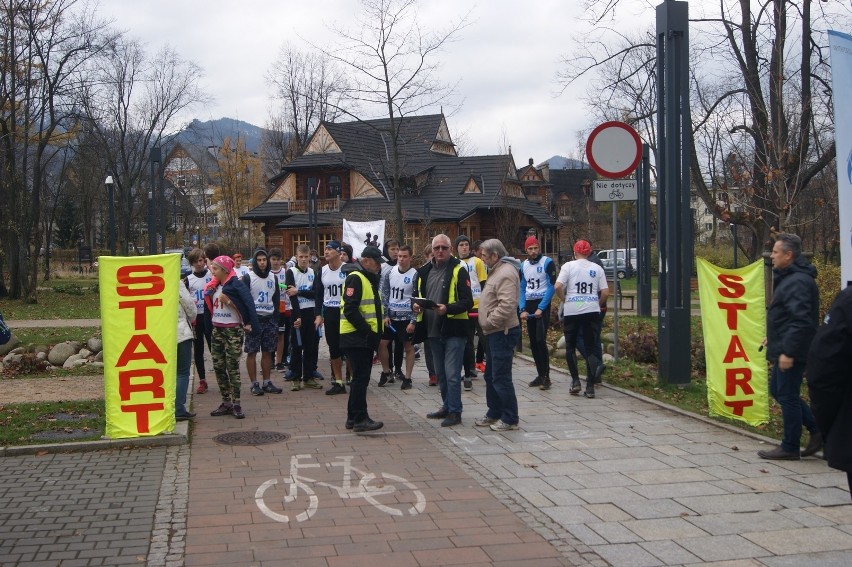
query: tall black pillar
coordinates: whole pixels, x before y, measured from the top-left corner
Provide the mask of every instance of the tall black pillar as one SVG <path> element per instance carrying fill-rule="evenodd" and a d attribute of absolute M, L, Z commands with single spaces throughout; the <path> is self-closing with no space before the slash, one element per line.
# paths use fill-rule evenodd
<path fill-rule="evenodd" d="M 638 185 L 636 245 L 637 251 L 637 315 L 644 317 L 651 317 L 651 298 L 652 290 L 651 279 L 652 269 L 656 270 L 657 266 L 651 266 L 651 219 L 650 196 L 650 160 L 648 144 L 643 144 L 642 157 L 636 176 Z"/>
<path fill-rule="evenodd" d="M 671 384 L 688 384 L 691 378 L 690 285 L 693 258 L 692 221 L 689 198 L 689 155 L 691 128 L 688 76 L 688 3 L 683 1 L 669 0 L 657 6 L 658 156 L 658 196 L 659 230 L 658 238 L 661 264 L 659 291 L 659 381 Z"/>

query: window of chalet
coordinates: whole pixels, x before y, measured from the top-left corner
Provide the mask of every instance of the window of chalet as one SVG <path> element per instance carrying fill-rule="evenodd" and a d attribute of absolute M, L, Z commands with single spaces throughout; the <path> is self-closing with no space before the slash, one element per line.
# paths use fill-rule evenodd
<path fill-rule="evenodd" d="M 332 233 L 318 233 L 319 250 L 318 251 L 321 257 L 324 251 L 327 244 L 332 240 L 336 240 L 336 236 Z"/>
<path fill-rule="evenodd" d="M 306 200 L 310 194 L 310 191 L 317 187 L 318 183 L 318 177 L 308 177 L 306 181 L 305 192 Z"/>
<path fill-rule="evenodd" d="M 309 237 L 309 233 L 298 233 L 293 235 L 293 255 L 297 254 L 296 253 L 296 249 L 302 244 L 310 246 Z"/>
<path fill-rule="evenodd" d="M 327 243 L 337 238 L 333 233 L 317 233 L 319 247 L 318 250 L 318 254 L 321 258 Z M 298 233 L 293 235 L 293 244 L 294 254 L 297 247 L 302 244 L 306 245 L 310 247 L 309 233 Z"/>
<path fill-rule="evenodd" d="M 329 175 L 327 182 L 327 198 L 337 198 L 341 196 L 341 178 L 336 175 Z"/>
<path fill-rule="evenodd" d="M 407 226 L 405 230 L 405 244 L 411 246 L 412 250 L 412 255 L 416 255 L 421 252 L 420 239 L 421 228 L 414 226 Z"/>

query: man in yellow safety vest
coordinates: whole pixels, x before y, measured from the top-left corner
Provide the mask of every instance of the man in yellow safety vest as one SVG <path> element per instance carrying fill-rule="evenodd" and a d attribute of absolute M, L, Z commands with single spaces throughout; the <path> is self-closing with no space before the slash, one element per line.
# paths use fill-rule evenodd
<path fill-rule="evenodd" d="M 346 266 L 353 268 L 345 280 L 341 307 L 340 330 L 340 345 L 352 373 L 346 424 L 346 429 L 352 429 L 357 433 L 377 430 L 383 427 L 383 422 L 372 420 L 368 415 L 366 394 L 369 383 L 373 357 L 378 348 L 383 330 L 383 320 L 380 296 L 378 291 L 379 277 L 384 260 L 378 248 L 366 245 L 358 262 Z"/>

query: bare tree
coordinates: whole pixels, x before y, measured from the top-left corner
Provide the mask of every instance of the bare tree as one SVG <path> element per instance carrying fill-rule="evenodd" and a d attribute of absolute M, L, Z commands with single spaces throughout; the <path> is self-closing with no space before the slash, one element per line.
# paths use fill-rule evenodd
<path fill-rule="evenodd" d="M 743 0 L 693 8 L 690 35 L 692 46 L 691 106 L 693 129 L 691 176 L 693 187 L 707 206 L 721 219 L 745 227 L 751 236 L 748 254 L 754 259 L 773 230 L 797 230 L 814 219 L 802 214 L 801 205 L 811 183 L 834 160 L 825 30 L 840 16 L 848 18 L 849 8 L 805 0 L 768 0 L 759 5 Z M 622 3 L 617 0 L 591 0 L 587 3 L 594 18 L 595 31 L 576 47 L 584 56 L 565 58 L 560 80 L 564 86 L 582 76 L 596 75 L 597 100 L 606 101 L 594 108 L 619 108 L 623 119 L 634 124 L 651 147 L 655 149 L 654 108 L 648 106 L 656 81 L 651 32 L 638 38 L 616 34 L 620 39 L 612 42 L 613 30 L 605 24 Z M 739 202 L 716 202 L 719 189 L 737 188 L 727 194 Z"/>
<path fill-rule="evenodd" d="M 295 138 L 288 130 L 288 124 L 283 111 L 279 108 L 271 111 L 267 119 L 261 136 L 260 153 L 264 176 L 268 179 L 280 173 L 283 164 L 289 163 L 295 155 L 295 147 L 296 142 Z"/>
<path fill-rule="evenodd" d="M 287 149 L 286 158 L 288 162 L 304 149 L 310 137 L 319 124 L 324 121 L 334 121 L 343 115 L 347 107 L 344 101 L 344 94 L 349 88 L 347 78 L 331 58 L 320 52 L 303 52 L 286 43 L 267 74 L 267 78 L 282 106 L 280 114 L 274 117 L 282 133 L 288 131 L 293 139 L 284 147 Z"/>
<path fill-rule="evenodd" d="M 0 124 L 0 234 L 10 278 L 9 296 L 35 303 L 38 274 L 38 260 L 43 234 L 41 228 L 43 191 L 49 163 L 56 155 L 59 148 L 72 144 L 76 110 L 72 94 L 87 78 L 82 71 L 83 63 L 99 53 L 104 44 L 104 24 L 97 21 L 92 11 L 73 0 L 38 1 L 34 0 L 16 0 L 3 3 L 0 21 L 0 107 L 3 117 Z"/>
<path fill-rule="evenodd" d="M 138 40 L 120 39 L 113 42 L 90 71 L 96 79 L 82 91 L 80 101 L 102 154 L 106 159 L 109 170 L 105 173 L 113 176 L 116 194 L 116 212 L 120 250 L 126 255 L 131 244 L 131 221 L 140 211 L 142 203 L 134 203 L 131 192 L 141 193 L 143 180 L 147 179 L 150 147 L 160 144 L 167 129 L 174 126 L 177 115 L 183 110 L 209 99 L 199 90 L 198 82 L 202 75 L 201 69 L 194 63 L 183 60 L 175 51 L 167 46 L 150 58 Z"/>
<path fill-rule="evenodd" d="M 400 139 L 400 120 L 404 117 L 441 104 L 448 104 L 453 89 L 443 84 L 437 77 L 438 64 L 436 59 L 440 51 L 456 38 L 467 22 L 467 15 L 450 24 L 444 29 L 435 31 L 424 30 L 420 26 L 416 10 L 416 0 L 361 0 L 361 13 L 351 27 L 337 26 L 333 30 L 339 41 L 335 48 L 315 47 L 327 57 L 351 70 L 352 87 L 346 91 L 343 101 L 348 106 L 338 108 L 350 117 L 358 118 L 349 108 L 363 108 L 369 112 L 377 109 L 389 119 L 387 131 L 381 133 L 387 137 L 389 156 L 381 161 L 386 165 L 385 177 L 391 179 L 394 197 L 396 234 L 404 234 L 404 222 L 401 205 L 402 191 L 400 185 L 404 163 L 399 150 L 404 141 Z"/>

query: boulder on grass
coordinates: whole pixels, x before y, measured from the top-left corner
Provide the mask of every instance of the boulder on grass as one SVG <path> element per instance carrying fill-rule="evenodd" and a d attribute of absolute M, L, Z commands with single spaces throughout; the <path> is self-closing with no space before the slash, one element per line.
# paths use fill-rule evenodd
<path fill-rule="evenodd" d="M 86 347 L 93 353 L 97 353 L 102 351 L 103 345 L 102 340 L 97 337 L 93 337 L 87 340 Z"/>
<path fill-rule="evenodd" d="M 0 346 L 0 356 L 5 356 L 20 345 L 21 343 L 20 339 L 16 337 L 13 332 L 9 341 L 5 344 Z"/>
<path fill-rule="evenodd" d="M 62 366 L 67 361 L 69 357 L 77 353 L 79 349 L 79 344 L 74 341 L 68 341 L 58 344 L 53 347 L 48 355 L 48 361 L 54 366 Z"/>

